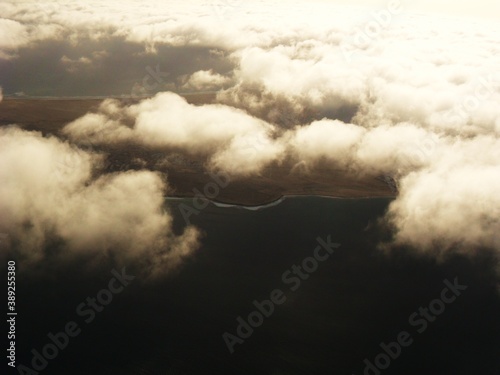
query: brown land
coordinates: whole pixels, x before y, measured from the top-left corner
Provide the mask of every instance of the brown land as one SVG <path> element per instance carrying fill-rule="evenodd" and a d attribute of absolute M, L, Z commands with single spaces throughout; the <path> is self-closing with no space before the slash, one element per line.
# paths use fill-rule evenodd
<path fill-rule="evenodd" d="M 214 200 L 226 203 L 250 205 L 261 205 L 275 200 L 285 195 L 319 195 L 349 198 L 372 197 L 392 197 L 394 193 L 386 182 L 375 176 L 357 177 L 345 171 L 334 169 L 326 164 L 315 166 L 312 171 L 307 172 L 290 160 L 285 160 L 281 165 L 274 164 L 264 169 L 259 176 L 232 179 L 226 187 L 220 189 Z M 145 168 L 161 172 L 168 175 L 168 182 L 173 190 L 173 195 L 183 197 L 193 197 L 196 189 L 203 193 L 208 183 L 214 181 L 204 167 L 205 159 L 185 154 L 178 150 L 153 150 L 130 144 L 106 148 L 98 150 L 108 155 L 105 164 L 105 171 L 110 172 L 128 169 L 138 169 Z M 15 123 L 23 129 L 39 131 L 45 134 L 58 134 L 65 124 L 97 108 L 102 99 L 23 99 L 5 98 L 0 104 L 0 127 Z M 214 102 L 214 94 L 192 94 L 184 96 L 190 103 L 199 104 Z M 134 99 L 120 99 L 127 103 L 132 103 Z"/>

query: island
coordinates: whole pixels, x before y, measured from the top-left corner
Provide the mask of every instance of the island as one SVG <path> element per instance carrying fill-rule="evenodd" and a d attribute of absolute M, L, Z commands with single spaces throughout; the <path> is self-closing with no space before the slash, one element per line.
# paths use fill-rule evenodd
<path fill-rule="evenodd" d="M 398 193 L 391 176 L 359 176 L 349 171 L 337 169 L 326 163 L 317 165 L 313 168 L 307 168 L 294 160 L 285 159 L 282 163 L 274 163 L 265 168 L 257 176 L 241 177 L 231 177 L 228 182 L 213 199 L 217 202 L 252 206 L 267 204 L 288 195 L 317 195 L 343 198 L 392 197 Z M 206 168 L 207 158 L 183 153 L 178 150 L 153 150 L 129 143 L 126 147 L 106 147 L 98 150 L 106 155 L 105 165 L 100 173 L 109 173 L 121 171 L 146 169 L 163 173 L 167 178 L 169 187 L 169 196 L 184 197 L 192 197 L 205 188 L 214 178 Z M 44 136 L 53 135 L 62 137 L 59 132 L 66 124 L 91 111 L 95 111 L 105 98 L 29 98 L 5 97 L 0 104 L 0 126 L 16 125 L 26 130 L 41 132 Z M 190 104 L 200 105 L 215 102 L 215 93 L 182 94 Z M 133 104 L 141 98 L 115 98 L 126 104 Z"/>

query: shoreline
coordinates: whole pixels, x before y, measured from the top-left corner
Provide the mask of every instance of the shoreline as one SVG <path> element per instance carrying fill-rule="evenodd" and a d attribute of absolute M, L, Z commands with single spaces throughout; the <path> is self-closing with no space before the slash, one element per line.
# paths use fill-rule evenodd
<path fill-rule="evenodd" d="M 271 206 L 274 204 L 278 204 L 287 199 L 292 198 L 300 198 L 313 197 L 333 199 L 355 200 L 374 199 L 395 199 L 397 195 L 379 196 L 362 196 L 358 197 L 317 194 L 284 194 L 275 199 L 256 203 L 246 203 L 222 200 L 220 199 L 211 199 L 206 197 L 202 197 L 214 205 L 226 205 L 229 207 L 255 208 Z M 170 195 L 163 197 L 167 200 L 190 200 L 196 197 L 193 195 Z"/>

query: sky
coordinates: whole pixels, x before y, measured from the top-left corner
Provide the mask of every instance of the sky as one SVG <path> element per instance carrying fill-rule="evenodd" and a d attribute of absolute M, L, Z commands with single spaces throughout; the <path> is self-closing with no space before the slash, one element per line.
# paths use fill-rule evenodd
<path fill-rule="evenodd" d="M 0 84 L 4 96 L 105 96 L 142 98 L 137 104 L 125 105 L 114 99 L 106 99 L 97 110 L 66 125 L 59 137 L 45 137 L 16 128 L 1 129 L 0 177 L 12 182 L 2 186 L 0 227 L 20 244 L 29 262 L 46 256 L 41 249 L 56 238 L 64 240 L 71 255 L 89 248 L 104 252 L 112 246 L 124 248 L 117 258 L 136 259 L 146 250 L 157 257 L 144 266 L 154 274 L 155 263 L 174 267 L 199 248 L 200 235 L 195 227 L 185 227 L 183 234 L 173 234 L 170 213 L 162 211 L 162 196 L 169 193 L 168 180 L 152 171 L 127 171 L 111 176 L 95 176 L 90 172 L 99 166 L 99 154 L 77 148 L 83 144 L 123 147 L 131 143 L 161 151 L 173 148 L 208 158 L 207 170 L 224 172 L 234 177 L 258 175 L 265 167 L 290 159 L 313 170 L 322 162 L 356 176 L 393 176 L 398 182 L 400 192 L 382 219 L 394 230 L 394 244 L 407 244 L 420 252 L 441 255 L 448 252 L 474 253 L 482 248 L 500 250 L 500 108 L 500 52 L 499 3 L 494 1 L 451 1 L 381 2 L 377 1 L 253 2 L 221 1 L 210 2 L 116 1 L 1 1 L 0 7 Z M 217 91 L 216 104 L 199 106 L 190 105 L 177 93 Z M 71 169 L 63 174 L 63 184 L 56 178 L 51 166 L 58 160 L 70 161 Z M 73 228 L 67 218 L 74 214 L 82 217 L 82 225 Z M 118 205 L 131 191 L 141 199 Z"/>

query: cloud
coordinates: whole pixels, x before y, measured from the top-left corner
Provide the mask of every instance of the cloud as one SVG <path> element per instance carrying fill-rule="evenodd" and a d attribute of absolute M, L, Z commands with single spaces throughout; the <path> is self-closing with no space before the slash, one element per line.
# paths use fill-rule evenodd
<path fill-rule="evenodd" d="M 390 205 L 386 218 L 394 230 L 395 244 L 409 244 L 421 251 L 443 253 L 450 250 L 474 252 L 477 247 L 495 249 L 500 253 L 498 234 L 500 230 L 500 201 L 497 192 L 500 187 L 500 139 L 492 134 L 463 138 L 435 133 L 410 123 L 403 123 L 392 126 L 380 126 L 367 129 L 356 125 L 343 123 L 337 120 L 321 120 L 305 126 L 300 126 L 288 133 L 288 141 L 297 159 L 310 166 L 321 160 L 350 172 L 377 175 L 392 175 L 398 180 L 399 194 Z"/>
<path fill-rule="evenodd" d="M 241 136 L 235 136 L 231 141 L 228 147 L 219 151 L 211 158 L 209 166 L 213 169 L 220 169 L 232 176 L 246 176 L 259 174 L 263 168 L 272 163 L 281 162 L 285 155 L 286 148 L 284 144 L 271 138 L 264 132 L 253 132 L 252 134 L 248 134 Z"/>
<path fill-rule="evenodd" d="M 65 126 L 62 133 L 74 142 L 89 142 L 93 144 L 115 144 L 126 141 L 137 143 L 146 146 L 160 149 L 169 148 L 180 149 L 189 153 L 214 157 L 210 162 L 211 167 L 223 169 L 234 174 L 246 174 L 258 172 L 262 167 L 278 158 L 285 150 L 273 141 L 274 127 L 264 121 L 251 116 L 239 109 L 222 105 L 209 105 L 197 106 L 188 104 L 186 100 L 175 93 L 159 93 L 154 98 L 142 100 L 138 104 L 122 107 L 117 100 L 107 100 L 102 103 L 97 113 L 90 113 Z"/>
<path fill-rule="evenodd" d="M 76 72 L 92 65 L 92 60 L 86 57 L 81 57 L 77 59 L 71 59 L 64 55 L 63 56 L 60 61 L 65 67 L 67 71 L 72 72 Z"/>
<path fill-rule="evenodd" d="M 231 79 L 230 77 L 226 77 L 220 74 L 214 73 L 213 70 L 202 70 L 194 73 L 187 78 L 186 79 L 185 83 L 182 84 L 181 89 L 185 90 L 202 91 L 209 91 L 218 90 L 230 83 Z"/>
<path fill-rule="evenodd" d="M 480 33 L 474 34 L 473 30 L 480 29 L 469 25 L 470 31 L 464 36 L 460 24 L 445 20 L 441 26 L 442 34 L 434 37 L 422 23 L 426 20 L 401 15 L 401 20 L 373 39 L 367 38 L 366 45 L 356 45 L 346 54 L 345 45 L 351 42 L 352 35 L 337 32 L 337 40 L 331 42 L 328 37 L 320 37 L 316 40 L 296 40 L 270 47 L 247 47 L 233 53 L 231 57 L 239 62 L 234 74 L 236 84 L 218 94 L 219 102 L 245 109 L 254 115 L 274 123 L 276 116 L 273 112 L 277 105 L 287 113 L 287 117 L 301 122 L 324 117 L 350 122 L 369 127 L 385 124 L 393 125 L 405 121 L 451 134 L 485 134 L 498 131 L 499 115 L 494 104 L 500 99 L 500 79 L 494 65 L 500 63 L 496 47 L 492 45 L 486 36 L 495 31 L 487 27 Z M 304 118 L 305 109 L 309 110 L 309 118 Z M 401 26 L 403 20 L 408 23 Z"/>
<path fill-rule="evenodd" d="M 0 18 L 0 48 L 8 49 L 25 43 L 27 35 L 26 28 L 20 23 L 16 21 L 8 19 Z"/>
<path fill-rule="evenodd" d="M 409 243 L 425 251 L 444 251 L 451 248 L 473 251 L 479 246 L 495 248 L 500 252 L 500 248 L 497 238 L 500 227 L 500 198 L 496 192 L 500 187 L 500 166 L 498 162 L 500 155 L 500 139 L 482 136 L 466 141 L 462 140 L 451 143 L 443 153 L 428 167 L 407 175 L 400 182 L 400 194 L 397 200 L 392 203 L 389 209 L 388 217 L 396 229 L 396 241 L 400 243 Z"/>
<path fill-rule="evenodd" d="M 189 226 L 181 236 L 174 235 L 171 228 L 173 219 L 164 208 L 164 196 L 168 191 L 167 185 L 159 175 L 148 171 L 132 171 L 115 174 L 105 174 L 94 178 L 94 170 L 99 167 L 101 157 L 75 148 L 53 137 L 45 138 L 38 133 L 27 132 L 15 127 L 0 128 L 0 179 L 5 182 L 0 186 L 0 231 L 9 235 L 11 247 L 26 264 L 33 264 L 42 259 L 48 258 L 65 259 L 76 257 L 92 260 L 111 258 L 118 262 L 140 264 L 146 275 L 158 275 L 179 265 L 181 260 L 191 254 L 198 247 L 198 231 Z"/>
<path fill-rule="evenodd" d="M 416 12 L 428 14 L 434 12 L 458 13 L 462 16 L 476 16 L 486 18 L 498 18 L 498 4 L 493 0 L 483 0 L 471 6 L 465 0 L 452 2 L 448 0 L 432 1 L 420 1 L 417 5 L 399 1 L 382 3 L 376 0 L 357 1 L 357 6 L 352 6 L 354 2 L 340 1 L 332 2 L 317 0 L 312 7 L 298 0 L 290 0 L 274 4 L 254 0 L 251 4 L 230 2 L 222 4 L 192 0 L 174 6 L 159 0 L 152 0 L 146 4 L 139 4 L 132 1 L 111 1 L 101 4 L 90 2 L 76 4 L 68 1 L 48 0 L 36 2 L 8 0 L 0 3 L 0 13 L 6 19 L 18 23 L 24 31 L 12 30 L 11 35 L 23 35 L 9 42 L 8 46 L 15 48 L 41 40 L 66 38 L 75 44 L 84 39 L 103 40 L 110 37 L 119 37 L 131 42 L 144 44 L 148 52 L 155 53 L 157 45 L 184 46 L 212 46 L 234 51 L 248 46 L 267 47 L 292 40 L 323 40 L 327 37 L 337 41 L 342 35 L 351 34 L 360 24 L 368 22 L 375 13 L 387 9 L 392 2 L 398 4 L 401 12 L 411 14 Z M 279 12 L 280 17 L 274 17 Z"/>
<path fill-rule="evenodd" d="M 312 164 L 321 160 L 327 160 L 337 166 L 347 169 L 352 165 L 355 151 L 362 138 L 366 131 L 364 128 L 351 124 L 347 124 L 337 120 L 329 120 L 325 119 L 320 121 L 316 121 L 307 126 L 299 126 L 294 131 L 289 133 L 289 143 L 293 152 L 299 160 Z"/>

